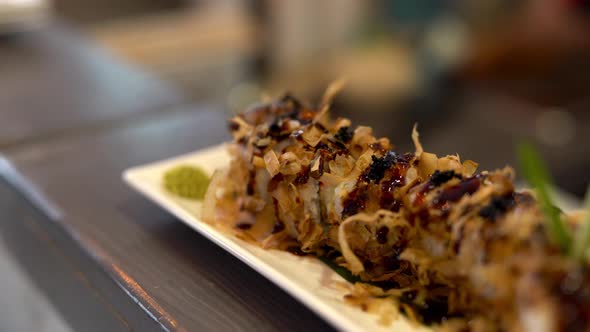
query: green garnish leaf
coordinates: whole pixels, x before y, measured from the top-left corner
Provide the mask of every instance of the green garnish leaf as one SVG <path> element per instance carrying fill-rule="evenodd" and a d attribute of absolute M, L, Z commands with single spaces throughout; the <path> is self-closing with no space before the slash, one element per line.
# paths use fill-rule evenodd
<path fill-rule="evenodd" d="M 546 217 L 547 222 L 546 226 L 550 237 L 564 252 L 569 252 L 571 244 L 571 236 L 566 226 L 561 219 L 561 215 L 560 210 L 555 208 L 555 206 L 552 202 L 549 194 L 549 190 L 552 186 L 552 182 L 548 171 L 540 156 L 532 145 L 524 143 L 518 146 L 518 153 L 521 169 L 525 177 L 530 184 L 535 187 L 538 201 L 542 210 Z"/>
<path fill-rule="evenodd" d="M 361 279 L 357 276 L 355 276 L 352 272 L 347 269 L 343 267 L 338 265 L 331 260 L 324 256 L 319 257 L 319 258 L 322 262 L 328 266 L 338 274 L 344 279 L 349 282 L 353 284 L 357 282 L 361 282 Z"/>
<path fill-rule="evenodd" d="M 587 251 L 590 244 L 590 186 L 585 194 L 584 210 L 586 213 L 583 221 L 581 225 L 581 230 L 576 236 L 573 248 L 573 256 L 578 259 L 584 259 L 586 251 Z"/>

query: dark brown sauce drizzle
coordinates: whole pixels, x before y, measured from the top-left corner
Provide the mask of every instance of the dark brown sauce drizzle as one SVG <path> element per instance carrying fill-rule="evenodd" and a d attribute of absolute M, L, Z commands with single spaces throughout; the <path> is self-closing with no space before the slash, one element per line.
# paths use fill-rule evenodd
<path fill-rule="evenodd" d="M 314 116 L 315 116 L 316 112 L 309 110 L 302 110 L 296 109 L 287 113 L 275 117 L 269 126 L 268 132 L 268 136 L 269 136 L 278 141 L 281 141 L 287 138 L 292 137 L 298 138 L 296 134 L 300 131 L 289 132 L 288 125 L 288 119 L 297 120 L 304 125 L 310 123 Z M 312 117 L 309 119 L 307 118 Z"/>
<path fill-rule="evenodd" d="M 334 138 L 343 143 L 347 143 L 351 141 L 355 132 L 351 131 L 349 127 L 341 127 L 334 136 Z"/>
<path fill-rule="evenodd" d="M 332 148 L 330 148 L 327 144 L 323 142 L 319 142 L 316 146 L 316 149 L 324 156 L 332 156 L 330 155 L 334 152 Z"/>
<path fill-rule="evenodd" d="M 448 298 L 442 298 L 440 299 L 429 299 L 425 301 L 424 305 L 417 305 L 416 303 L 412 306 L 420 317 L 422 322 L 427 325 L 435 324 L 452 317 L 462 317 L 456 314 L 450 315 L 449 312 Z"/>
<path fill-rule="evenodd" d="M 346 198 L 343 203 L 343 209 L 342 214 L 343 218 L 356 214 L 360 211 L 364 210 L 366 206 L 366 201 L 368 197 L 365 186 L 357 186 Z"/>
<path fill-rule="evenodd" d="M 251 229 L 253 225 L 249 223 L 240 223 L 236 224 L 236 226 L 238 229 L 244 230 L 248 230 Z"/>
<path fill-rule="evenodd" d="M 284 175 L 281 173 L 279 173 L 272 177 L 267 186 L 267 191 L 269 192 L 273 192 L 277 188 L 279 183 L 284 180 Z"/>
<path fill-rule="evenodd" d="M 239 138 L 237 142 L 238 144 L 245 145 L 248 143 L 248 140 L 246 136 L 242 136 L 244 137 Z"/>
<path fill-rule="evenodd" d="M 403 202 L 394 198 L 393 195 L 389 194 L 383 194 L 381 198 L 381 200 L 380 205 L 382 209 L 385 209 L 394 212 L 399 212 L 403 206 Z"/>
<path fill-rule="evenodd" d="M 466 194 L 471 195 L 479 189 L 481 182 L 478 177 L 473 177 L 468 179 L 467 179 L 458 184 L 444 189 L 438 197 L 433 200 L 433 207 L 438 208 L 442 208 L 448 202 L 455 202 L 457 201 Z"/>
<path fill-rule="evenodd" d="M 255 178 L 255 174 L 254 171 L 250 171 L 249 175 L 249 179 L 247 184 L 247 188 L 246 189 L 247 195 L 254 195 L 256 182 Z"/>
<path fill-rule="evenodd" d="M 369 146 L 372 150 L 383 153 L 386 153 L 387 151 L 387 149 L 379 142 L 374 142 L 376 143 L 371 143 Z"/>
<path fill-rule="evenodd" d="M 491 201 L 479 211 L 478 215 L 483 218 L 488 220 L 494 222 L 512 208 L 516 205 L 515 196 L 513 192 L 503 196 L 496 196 L 492 197 Z"/>
<path fill-rule="evenodd" d="M 394 212 L 398 212 L 404 204 L 399 200 L 395 199 L 394 194 L 396 188 L 402 187 L 406 184 L 405 179 L 406 168 L 403 164 L 399 164 L 393 168 L 392 173 L 389 179 L 381 181 L 381 195 L 380 204 L 381 208 L 389 210 Z"/>
<path fill-rule="evenodd" d="M 407 168 L 410 160 L 414 157 L 412 154 L 399 155 L 393 151 L 389 151 L 382 156 L 383 157 L 372 156 L 372 163 L 365 171 L 359 179 L 365 182 L 377 182 L 381 180 L 385 175 L 386 171 L 390 169 L 393 165 L 399 165 L 402 167 Z"/>
<path fill-rule="evenodd" d="M 269 128 L 268 135 L 277 141 L 281 141 L 289 137 L 290 133 L 283 132 L 281 126 L 279 126 L 278 122 L 275 122 L 271 124 Z"/>
<path fill-rule="evenodd" d="M 272 230 L 272 234 L 275 234 L 280 232 L 284 230 L 285 229 L 285 225 L 282 222 L 277 220 L 274 225 Z"/>
<path fill-rule="evenodd" d="M 348 150 L 345 145 L 345 144 L 339 141 L 335 140 L 328 140 L 337 150 L 337 152 L 335 153 L 339 154 L 346 153 Z"/>
<path fill-rule="evenodd" d="M 240 127 L 239 123 L 233 120 L 233 119 L 228 121 L 228 127 L 231 132 L 237 131 Z"/>
<path fill-rule="evenodd" d="M 387 243 L 387 237 L 389 230 L 390 229 L 386 226 L 382 226 L 376 231 L 375 236 L 376 240 L 379 244 L 383 244 Z"/>
<path fill-rule="evenodd" d="M 413 204 L 417 206 L 423 205 L 425 200 L 426 195 L 432 190 L 454 178 L 462 179 L 462 176 L 458 174 L 451 170 L 447 171 L 443 171 L 435 170 L 435 172 L 431 175 L 429 179 L 421 189 L 416 194 Z"/>
<path fill-rule="evenodd" d="M 430 189 L 432 189 L 441 185 L 449 181 L 454 178 L 461 180 L 464 178 L 459 174 L 456 174 L 453 170 L 443 171 L 435 170 L 435 172 L 430 176 L 429 183 L 429 187 L 433 187 Z"/>
<path fill-rule="evenodd" d="M 308 182 L 310 175 L 310 170 L 309 166 L 304 166 L 301 171 L 297 174 L 295 180 L 292 182 L 297 185 L 302 185 Z"/>

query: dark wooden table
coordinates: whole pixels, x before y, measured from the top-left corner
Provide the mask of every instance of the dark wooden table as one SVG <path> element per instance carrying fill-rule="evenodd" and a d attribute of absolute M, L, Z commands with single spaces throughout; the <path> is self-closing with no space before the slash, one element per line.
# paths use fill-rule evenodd
<path fill-rule="evenodd" d="M 261 331 L 332 330 L 325 322 L 251 269 L 127 187 L 121 180 L 121 173 L 125 168 L 191 151 L 226 140 L 224 111 L 208 106 L 188 106 L 174 88 L 128 65 L 122 64 L 68 28 L 58 24 L 52 24 L 43 30 L 0 39 L 0 148 L 3 158 L 0 162 L 0 234 L 13 254 L 76 331 L 162 330 L 197 331 Z"/>

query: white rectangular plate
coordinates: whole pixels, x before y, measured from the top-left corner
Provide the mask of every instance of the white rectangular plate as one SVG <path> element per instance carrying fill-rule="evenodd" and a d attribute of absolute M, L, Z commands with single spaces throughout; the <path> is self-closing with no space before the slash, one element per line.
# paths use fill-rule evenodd
<path fill-rule="evenodd" d="M 215 169 L 227 166 L 229 157 L 224 146 L 220 145 L 193 153 L 162 161 L 129 169 L 123 173 L 124 180 L 134 188 L 173 214 L 189 226 L 220 246 L 283 289 L 319 315 L 339 330 L 355 332 L 366 331 L 395 331 L 399 332 L 420 331 L 429 331 L 429 329 L 412 325 L 401 315 L 390 326 L 384 326 L 378 323 L 378 317 L 343 302 L 343 296 L 347 294 L 347 289 L 337 286 L 346 283 L 338 274 L 314 257 L 302 257 L 278 250 L 266 250 L 230 235 L 221 232 L 200 220 L 201 206 L 200 202 L 181 199 L 167 192 L 163 187 L 161 181 L 164 172 L 172 167 L 180 165 L 194 165 L 200 167 L 211 175 Z"/>

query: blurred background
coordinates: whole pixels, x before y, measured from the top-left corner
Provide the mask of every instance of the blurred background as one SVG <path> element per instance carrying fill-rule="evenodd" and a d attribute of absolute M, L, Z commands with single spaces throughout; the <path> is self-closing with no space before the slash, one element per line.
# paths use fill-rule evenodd
<path fill-rule="evenodd" d="M 28 29 L 43 29 L 43 22 L 56 19 L 81 32 L 114 55 L 170 82 L 194 101 L 219 104 L 232 113 L 259 99 L 262 94 L 275 96 L 287 90 L 313 103 L 331 81 L 345 76 L 349 83 L 337 100 L 336 112 L 353 118 L 356 122 L 374 126 L 378 134 L 390 136 L 400 150 L 410 149 L 409 134 L 411 126 L 417 121 L 427 148 L 438 153 L 458 153 L 463 157 L 480 161 L 484 168 L 501 167 L 514 161 L 513 142 L 526 138 L 536 142 L 549 162 L 559 186 L 577 195 L 582 195 L 589 180 L 590 157 L 586 144 L 590 139 L 590 56 L 590 0 L 446 0 L 377 0 L 365 1 L 343 0 L 125 0 L 0 0 L 0 24 L 4 35 L 25 34 Z M 14 37 L 0 41 L 8 44 Z"/>
<path fill-rule="evenodd" d="M 0 75 L 10 70 L 11 60 L 7 50 L 55 22 L 76 32 L 113 56 L 166 82 L 188 98 L 188 104 L 219 104 L 229 114 L 242 109 L 264 95 L 276 96 L 288 90 L 313 104 L 331 81 L 345 76 L 349 83 L 335 101 L 335 114 L 351 117 L 358 124 L 372 125 L 378 134 L 390 137 L 399 150 L 411 150 L 410 133 L 412 125 L 417 122 L 425 148 L 440 154 L 459 153 L 461 157 L 478 161 L 483 169 L 515 164 L 514 144 L 525 139 L 536 144 L 549 164 L 558 187 L 579 197 L 583 195 L 590 179 L 590 11 L 589 0 L 281 0 L 0 0 Z"/>

